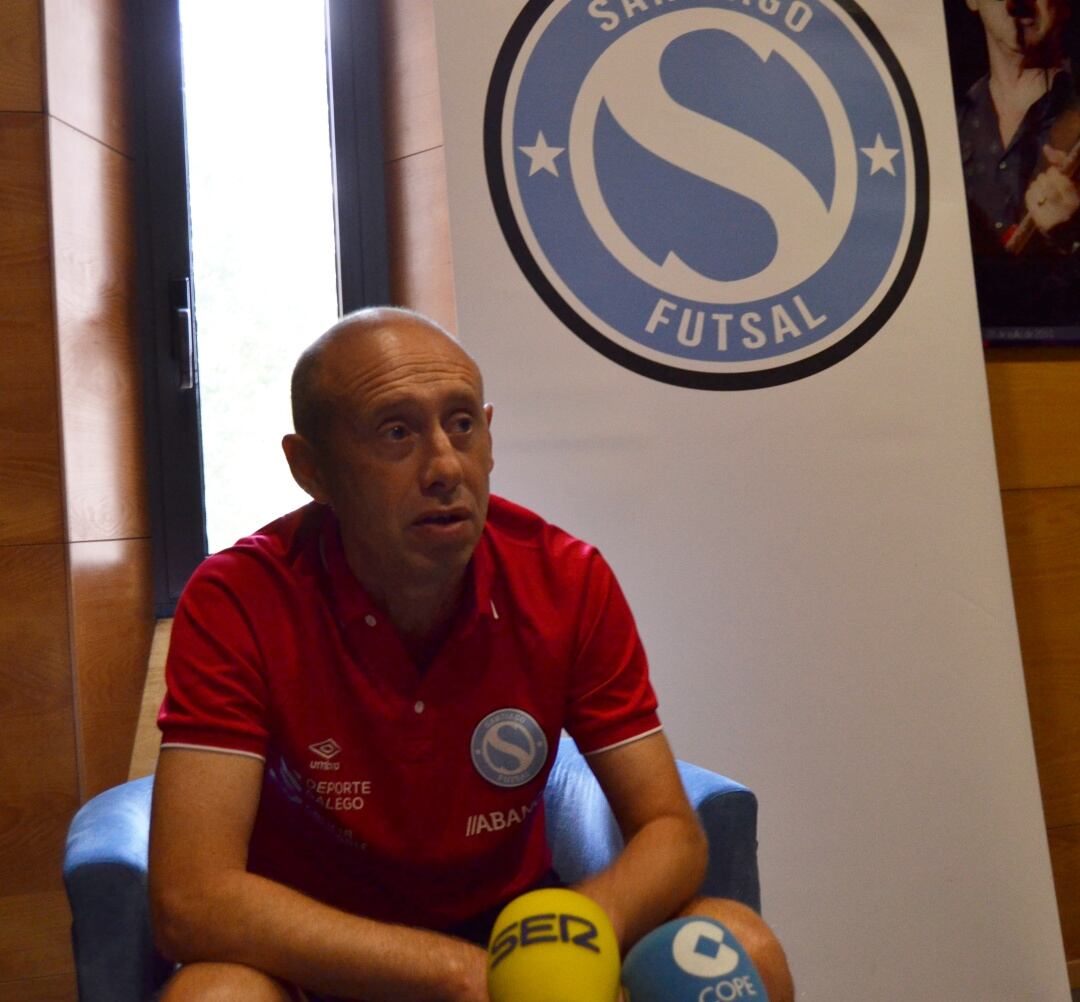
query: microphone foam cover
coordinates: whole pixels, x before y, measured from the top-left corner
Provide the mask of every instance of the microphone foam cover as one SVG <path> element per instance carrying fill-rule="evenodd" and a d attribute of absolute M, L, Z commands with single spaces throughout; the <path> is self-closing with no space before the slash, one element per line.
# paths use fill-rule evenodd
<path fill-rule="evenodd" d="M 614 1002 L 619 986 L 620 958 L 616 936 L 606 913 L 590 898 L 568 889 L 542 889 L 524 894 L 510 902 L 499 915 L 494 925 L 488 948 L 488 990 L 492 1002 Z"/>
<path fill-rule="evenodd" d="M 768 995 L 754 964 L 734 935 L 716 919 L 692 916 L 673 920 L 659 927 L 641 939 L 627 954 L 622 969 L 622 982 L 629 1002 L 767 1002 Z"/>

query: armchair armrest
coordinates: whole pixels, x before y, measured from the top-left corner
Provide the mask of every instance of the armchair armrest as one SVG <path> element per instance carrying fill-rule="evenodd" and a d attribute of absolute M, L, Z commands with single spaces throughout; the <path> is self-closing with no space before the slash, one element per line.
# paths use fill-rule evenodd
<path fill-rule="evenodd" d="M 760 887 L 757 859 L 757 798 L 750 789 L 728 778 L 699 766 L 679 760 L 678 769 L 689 799 L 699 816 L 709 841 L 709 857 L 701 894 L 737 900 L 761 913 Z"/>
<path fill-rule="evenodd" d="M 701 894 L 735 899 L 760 912 L 760 894 L 757 861 L 757 799 L 747 787 L 702 767 L 678 760 L 679 772 L 689 799 L 699 815 L 709 843 L 709 859 Z M 603 793 L 585 760 L 569 737 L 560 739 L 557 760 L 549 778 L 545 796 L 546 823 L 554 867 L 561 880 L 571 884 L 608 866 L 624 843 Z"/>
<path fill-rule="evenodd" d="M 147 844 L 153 777 L 147 777 L 110 789 L 88 801 L 73 818 L 67 837 L 63 876 L 73 916 L 72 936 L 80 1002 L 143 1002 L 172 968 L 154 949 L 147 895 Z"/>

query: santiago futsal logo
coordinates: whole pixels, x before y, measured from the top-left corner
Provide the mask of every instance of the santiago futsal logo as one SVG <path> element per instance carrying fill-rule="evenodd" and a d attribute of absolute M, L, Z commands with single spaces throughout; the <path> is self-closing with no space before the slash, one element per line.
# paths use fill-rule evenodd
<path fill-rule="evenodd" d="M 475 728 L 470 743 L 470 751 L 474 766 L 482 777 L 496 786 L 509 787 L 521 786 L 533 779 L 542 769 L 547 759 L 548 743 L 544 732 L 534 717 L 522 710 L 515 708 L 504 708 L 488 714 Z"/>
<path fill-rule="evenodd" d="M 486 106 L 485 153 L 489 185 L 502 230 L 523 272 L 553 312 L 584 341 L 618 363 L 657 380 L 702 389 L 740 389 L 778 384 L 816 373 L 846 357 L 876 333 L 903 299 L 922 253 L 928 218 L 928 157 L 914 98 L 896 59 L 869 18 L 850 0 L 531 0 L 511 28 L 494 69 Z"/>

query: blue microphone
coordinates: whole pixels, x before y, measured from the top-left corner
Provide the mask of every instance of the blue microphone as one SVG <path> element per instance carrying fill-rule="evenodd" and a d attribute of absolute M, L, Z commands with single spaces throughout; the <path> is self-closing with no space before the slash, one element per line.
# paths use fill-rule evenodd
<path fill-rule="evenodd" d="M 768 995 L 757 969 L 733 933 L 717 920 L 692 916 L 674 920 L 662 925 L 641 939 L 626 955 L 622 968 L 622 981 L 628 1002 L 768 1002 Z"/>

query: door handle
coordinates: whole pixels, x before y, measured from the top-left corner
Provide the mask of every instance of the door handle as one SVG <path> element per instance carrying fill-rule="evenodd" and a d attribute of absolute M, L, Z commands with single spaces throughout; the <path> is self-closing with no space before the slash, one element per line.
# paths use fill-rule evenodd
<path fill-rule="evenodd" d="M 195 332 L 191 296 L 190 278 L 186 278 L 170 281 L 170 296 L 172 335 L 172 352 L 179 371 L 179 389 L 183 391 L 192 390 L 195 384 Z"/>

